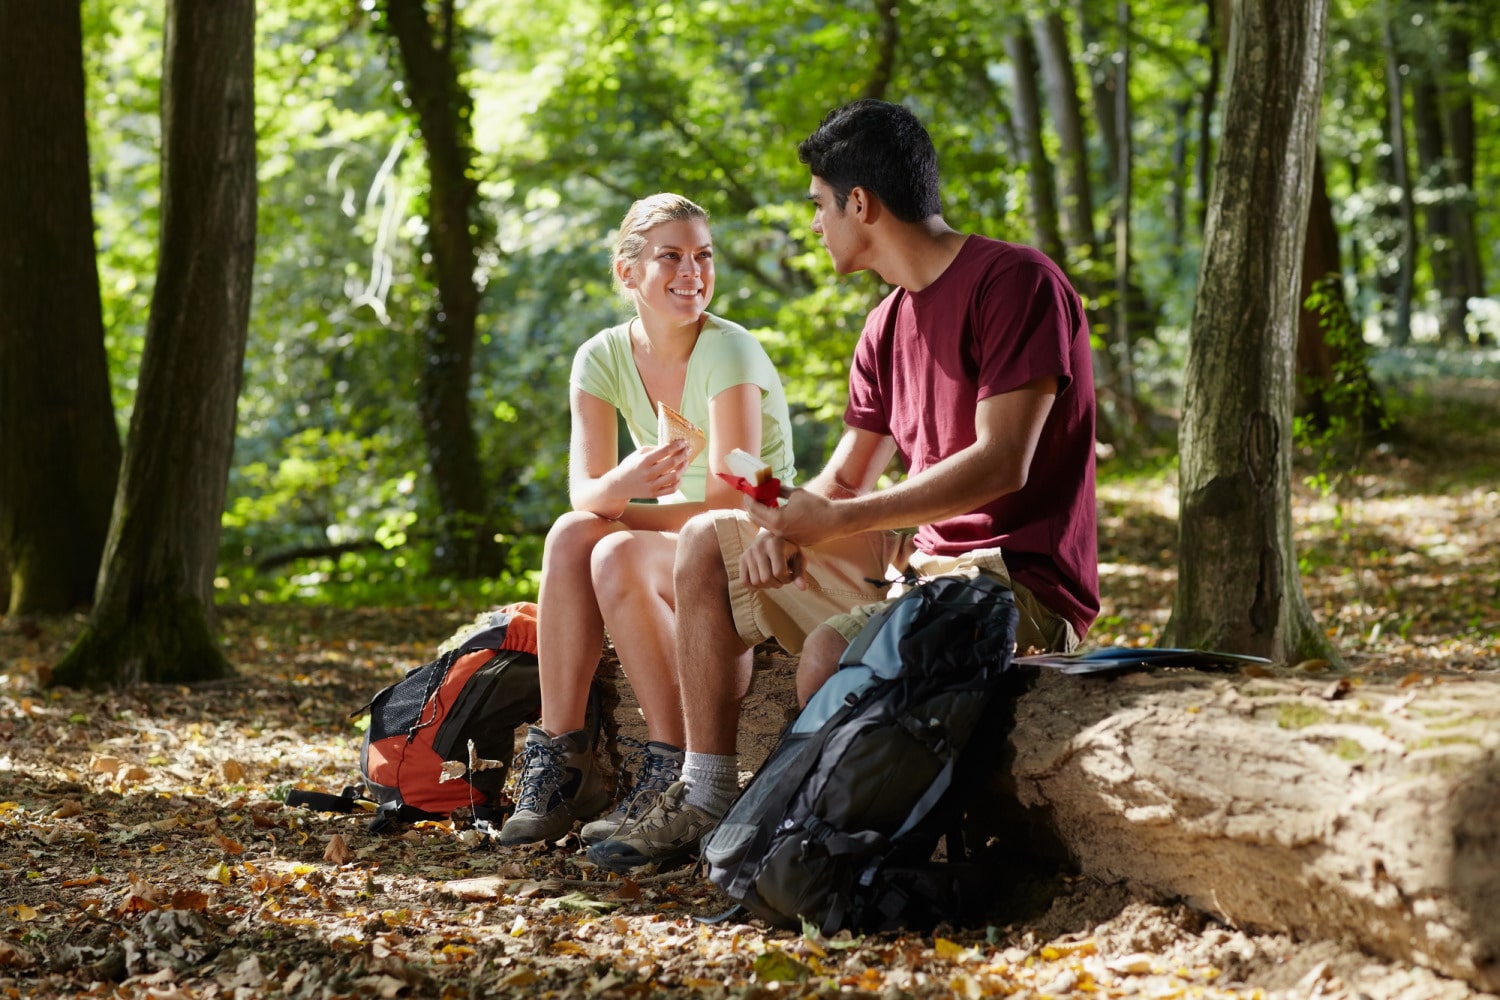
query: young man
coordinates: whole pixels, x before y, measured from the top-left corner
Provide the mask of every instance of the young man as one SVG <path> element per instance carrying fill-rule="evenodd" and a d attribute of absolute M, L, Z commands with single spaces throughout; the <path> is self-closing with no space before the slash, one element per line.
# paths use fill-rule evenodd
<path fill-rule="evenodd" d="M 682 530 L 674 572 L 679 667 L 688 746 L 682 776 L 646 814 L 588 850 L 591 860 L 616 871 L 692 853 L 738 791 L 736 747 L 740 701 L 749 683 L 753 645 L 771 636 L 800 658 L 796 688 L 802 703 L 833 673 L 850 640 L 890 595 L 891 583 L 907 568 L 922 576 L 987 573 L 1012 586 L 1020 616 L 1020 649 L 1071 650 L 1098 614 L 1094 458 L 1094 394 L 1087 324 L 1078 297 L 1056 264 L 1030 248 L 956 232 L 941 217 L 935 149 L 922 125 L 905 107 L 866 99 L 832 111 L 798 150 L 812 175 L 813 224 L 840 274 L 872 269 L 896 289 L 868 316 L 851 367 L 845 432 L 825 470 L 775 508 L 754 504 L 695 517 Z M 896 453 L 908 470 L 904 481 L 877 492 L 876 481 Z"/>

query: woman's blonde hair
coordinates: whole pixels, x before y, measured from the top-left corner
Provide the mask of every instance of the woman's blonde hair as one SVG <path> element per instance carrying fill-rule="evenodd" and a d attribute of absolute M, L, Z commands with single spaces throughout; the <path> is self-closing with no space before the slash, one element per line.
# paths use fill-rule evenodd
<path fill-rule="evenodd" d="M 646 245 L 646 232 L 663 223 L 698 219 L 707 222 L 708 214 L 702 207 L 682 196 L 670 193 L 658 193 L 636 200 L 627 212 L 619 227 L 612 263 L 612 272 L 618 285 L 623 291 L 624 285 L 620 278 L 620 264 L 628 269 L 637 263 Z"/>

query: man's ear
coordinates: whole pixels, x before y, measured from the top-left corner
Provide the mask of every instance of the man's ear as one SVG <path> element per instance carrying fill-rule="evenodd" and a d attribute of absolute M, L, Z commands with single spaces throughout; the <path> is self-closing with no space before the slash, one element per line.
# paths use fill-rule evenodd
<path fill-rule="evenodd" d="M 861 186 L 853 186 L 850 191 L 846 203 L 848 213 L 854 216 L 859 221 L 867 224 L 875 222 L 883 210 L 883 206 L 873 192 Z"/>

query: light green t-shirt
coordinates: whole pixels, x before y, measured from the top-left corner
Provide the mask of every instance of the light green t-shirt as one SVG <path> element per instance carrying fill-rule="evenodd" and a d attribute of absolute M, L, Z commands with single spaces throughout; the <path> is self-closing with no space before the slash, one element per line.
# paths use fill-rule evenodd
<path fill-rule="evenodd" d="M 790 418 L 784 392 L 773 363 L 758 340 L 743 327 L 708 313 L 688 363 L 680 413 L 709 435 L 709 400 L 725 390 L 749 382 L 761 388 L 762 437 L 761 456 L 784 485 L 792 485 L 795 475 Z M 570 384 L 614 406 L 623 415 L 632 441 L 639 447 L 657 444 L 657 411 L 648 396 L 634 361 L 628 323 L 602 330 L 583 344 L 575 354 Z M 684 473 L 679 492 L 687 500 L 704 500 L 709 448 L 704 448 Z"/>

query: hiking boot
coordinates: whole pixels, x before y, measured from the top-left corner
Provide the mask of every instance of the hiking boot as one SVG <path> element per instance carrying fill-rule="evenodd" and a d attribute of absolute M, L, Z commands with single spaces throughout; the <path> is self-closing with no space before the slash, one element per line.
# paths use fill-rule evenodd
<path fill-rule="evenodd" d="M 628 791 L 621 798 L 615 809 L 605 816 L 583 826 L 580 832 L 580 838 L 586 847 L 610 839 L 628 822 L 638 819 L 667 787 L 680 778 L 684 754 L 683 750 L 658 741 L 640 742 L 623 736 L 618 742 L 632 750 L 630 759 L 639 763 Z"/>
<path fill-rule="evenodd" d="M 593 741 L 587 731 L 579 730 L 553 737 L 533 725 L 528 730 L 522 752 L 517 758 L 519 786 L 515 811 L 500 829 L 499 840 L 502 845 L 510 846 L 558 840 L 570 830 L 575 820 L 594 815 L 608 803 L 608 796 L 594 767 Z"/>
<path fill-rule="evenodd" d="M 590 860 L 611 871 L 626 872 L 641 865 L 674 861 L 696 852 L 701 838 L 717 824 L 719 819 L 684 801 L 687 786 L 678 780 L 661 793 L 646 812 L 633 822 L 628 822 L 610 839 L 591 846 L 587 853 Z"/>

